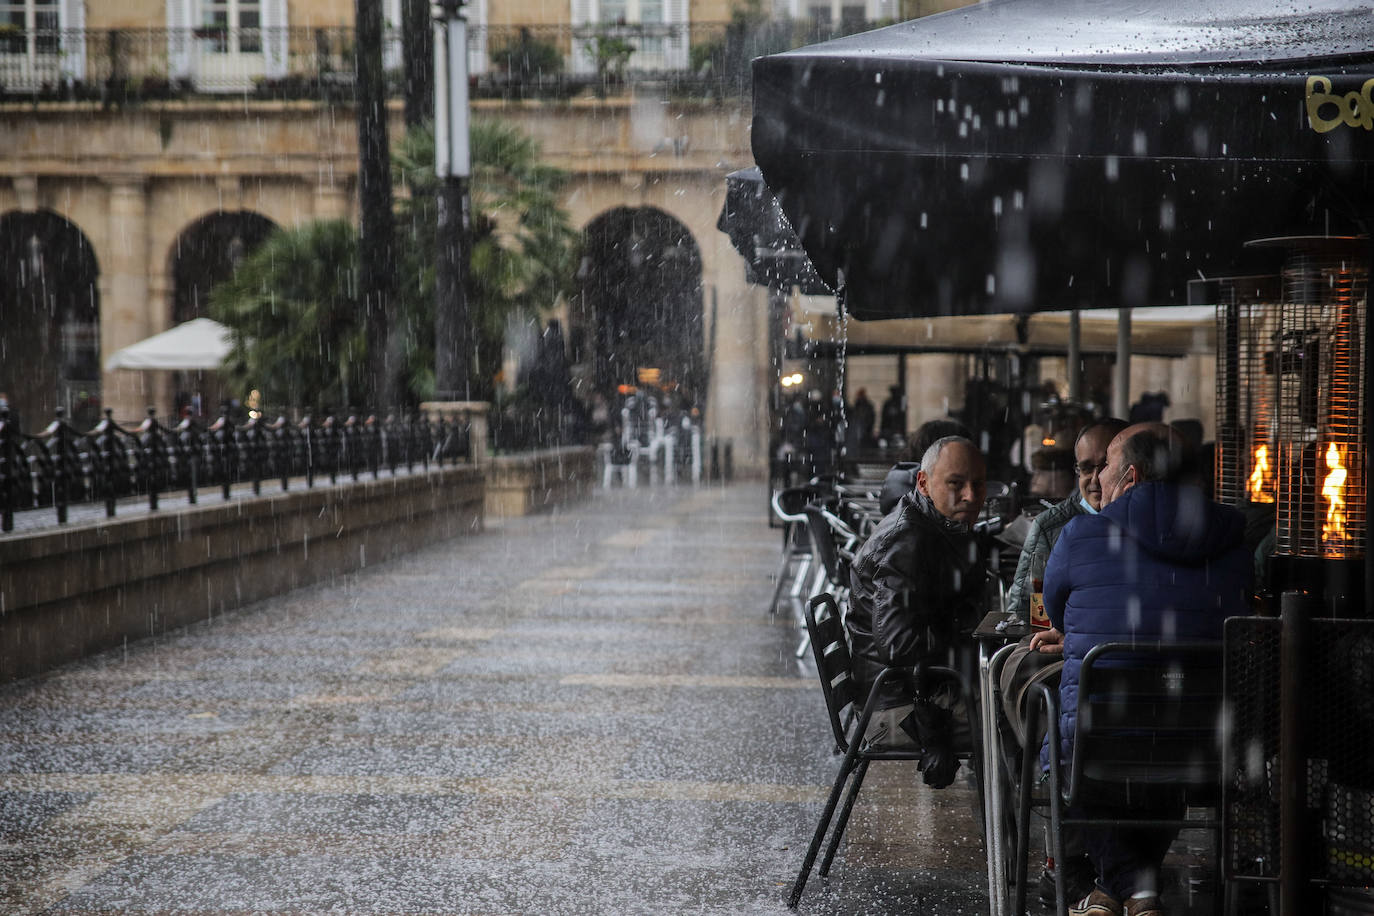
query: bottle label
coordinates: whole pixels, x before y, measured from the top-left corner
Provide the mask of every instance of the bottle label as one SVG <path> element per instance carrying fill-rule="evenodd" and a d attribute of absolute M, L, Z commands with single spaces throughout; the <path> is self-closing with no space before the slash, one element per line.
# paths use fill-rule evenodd
<path fill-rule="evenodd" d="M 1041 582 L 1036 580 L 1030 601 L 1030 625 L 1036 629 L 1048 629 L 1051 625 L 1045 609 Z"/>

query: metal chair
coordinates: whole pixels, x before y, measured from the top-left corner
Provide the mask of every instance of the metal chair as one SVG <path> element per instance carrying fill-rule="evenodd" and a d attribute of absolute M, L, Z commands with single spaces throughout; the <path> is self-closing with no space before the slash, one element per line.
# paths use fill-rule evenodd
<path fill-rule="evenodd" d="M 1028 718 L 1032 721 L 1043 708 L 1048 723 L 1049 785 L 1047 797 L 1039 802 L 1049 813 L 1052 856 L 1062 863 L 1064 826 L 1167 826 L 1210 829 L 1216 833 L 1216 861 L 1220 867 L 1221 837 L 1219 816 L 1197 819 L 1158 817 L 1147 808 L 1144 816 L 1069 817 L 1066 810 L 1105 788 L 1171 790 L 1188 806 L 1217 808 L 1222 788 L 1222 648 L 1220 642 L 1161 643 L 1106 643 L 1089 650 L 1080 669 L 1075 737 L 1066 772 L 1060 758 L 1058 689 L 1042 685 L 1032 696 Z M 1019 790 L 1014 913 L 1025 913 L 1030 812 L 1033 805 L 1034 770 L 1039 767 L 1039 754 L 1023 753 Z M 1063 870 L 1056 872 L 1057 913 L 1067 909 Z"/>
<path fill-rule="evenodd" d="M 805 607 L 806 625 L 837 749 L 844 755 L 830 794 L 789 897 L 788 908 L 795 908 L 799 902 L 813 866 L 847 782 L 849 787 L 819 871 L 822 878 L 827 876 L 870 763 L 876 760 L 919 760 L 922 754 L 919 748 L 868 748 L 862 741 L 884 684 L 893 678 L 931 676 L 950 679 L 959 684 L 968 711 L 974 709 L 965 681 L 952 669 L 942 667 L 886 668 L 878 675 L 865 700 L 852 674 L 851 657 L 838 606 L 832 594 L 824 593 L 813 598 Z M 843 723 L 845 710 L 859 707 L 860 701 L 864 705 L 848 730 Z"/>
<path fill-rule="evenodd" d="M 842 621 L 847 612 L 849 587 L 848 570 L 860 538 L 836 515 L 818 503 L 810 503 L 802 511 L 813 559 L 818 561 L 807 595 L 808 602 L 824 592 L 830 593 L 840 609 Z M 799 658 L 803 657 L 810 642 L 810 634 L 804 616 L 797 622 L 804 632 L 795 654 Z M 800 609 L 804 612 L 806 604 L 801 604 Z"/>
<path fill-rule="evenodd" d="M 799 598 L 811 570 L 813 559 L 810 540 L 806 530 L 806 518 L 803 511 L 807 504 L 821 495 L 819 490 L 809 485 L 782 489 L 774 493 L 771 500 L 772 512 L 783 524 L 783 553 L 776 577 L 776 585 L 769 604 L 769 615 L 776 614 L 778 601 L 786 588 L 790 588 L 791 598 Z"/>

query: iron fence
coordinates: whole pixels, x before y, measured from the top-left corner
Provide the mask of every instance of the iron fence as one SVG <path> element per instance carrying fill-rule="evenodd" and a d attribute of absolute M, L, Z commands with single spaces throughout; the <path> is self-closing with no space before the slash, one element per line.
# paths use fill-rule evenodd
<path fill-rule="evenodd" d="M 227 501 L 235 484 L 251 484 L 254 495 L 260 494 L 264 481 L 279 480 L 282 491 L 288 490 L 294 477 L 308 488 L 326 476 L 332 485 L 343 475 L 356 481 L 369 472 L 376 480 L 384 467 L 394 475 L 402 466 L 408 471 L 470 459 L 470 417 L 465 414 L 433 420 L 423 417 L 350 413 L 342 420 L 332 412 L 317 420 L 308 414 L 295 423 L 282 416 L 271 422 L 258 416 L 236 424 L 226 412 L 207 426 L 189 418 L 170 428 L 157 420 L 153 410 L 137 429 L 126 429 L 113 420 L 110 409 L 95 427 L 83 433 L 66 422 L 62 409 L 43 431 L 30 435 L 20 430 L 7 409 L 0 409 L 0 531 L 13 531 L 16 511 L 54 508 L 58 524 L 66 524 L 71 504 L 104 502 L 106 517 L 114 517 L 121 497 L 146 496 L 150 510 L 157 510 L 161 495 L 183 490 L 191 504 L 197 503 L 199 489 L 218 486 Z"/>
<path fill-rule="evenodd" d="M 355 37 L 352 27 L 229 28 L 211 25 L 194 28 L 128 28 L 101 30 L 7 28 L 0 32 L 0 101 L 76 100 L 120 104 L 178 98 L 232 94 L 264 99 L 352 99 Z M 636 82 L 657 82 L 680 94 L 737 95 L 749 92 L 750 59 L 882 25 L 849 18 L 837 23 L 800 19 L 758 22 L 705 22 L 686 24 L 628 24 L 496 26 L 474 24 L 469 31 L 469 57 L 473 96 L 564 96 Z M 388 97 L 399 97 L 405 92 L 400 31 L 387 29 L 382 47 Z M 622 59 L 607 50 L 629 51 Z"/>

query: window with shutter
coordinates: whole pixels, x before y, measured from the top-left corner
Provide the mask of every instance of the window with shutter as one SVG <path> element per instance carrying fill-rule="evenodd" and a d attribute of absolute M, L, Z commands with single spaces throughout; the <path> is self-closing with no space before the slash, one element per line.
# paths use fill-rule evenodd
<path fill-rule="evenodd" d="M 192 54 L 194 47 L 192 32 L 194 20 L 193 0 L 166 0 L 166 22 L 168 42 L 169 78 L 180 81 L 190 79 L 193 74 Z"/>
<path fill-rule="evenodd" d="M 264 12 L 279 10 L 280 0 L 199 0 L 199 14 L 192 30 L 194 40 L 193 57 L 194 83 L 199 92 L 241 92 L 252 88 L 254 82 L 268 76 L 267 57 L 264 47 Z M 285 71 L 284 50 L 277 53 L 281 71 Z"/>
<path fill-rule="evenodd" d="M 32 92 L 60 81 L 61 40 L 59 7 L 57 0 L 0 0 L 0 70 L 4 75 L 6 88 Z"/>
<path fill-rule="evenodd" d="M 86 38 L 83 0 L 61 0 L 59 12 L 61 67 L 63 78 L 75 80 L 84 80 L 86 60 L 85 47 Z"/>

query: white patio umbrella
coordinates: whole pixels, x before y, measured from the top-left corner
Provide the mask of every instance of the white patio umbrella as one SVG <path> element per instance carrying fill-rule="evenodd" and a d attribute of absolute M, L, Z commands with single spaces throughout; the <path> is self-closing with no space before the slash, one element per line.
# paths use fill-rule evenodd
<path fill-rule="evenodd" d="M 231 349 L 232 333 L 229 328 L 211 319 L 202 317 L 191 320 L 166 331 L 116 351 L 107 358 L 104 364 L 106 370 L 124 369 L 145 370 L 213 370 L 219 367 Z"/>

